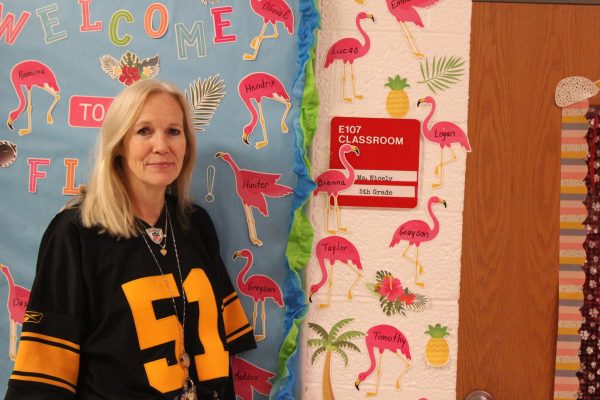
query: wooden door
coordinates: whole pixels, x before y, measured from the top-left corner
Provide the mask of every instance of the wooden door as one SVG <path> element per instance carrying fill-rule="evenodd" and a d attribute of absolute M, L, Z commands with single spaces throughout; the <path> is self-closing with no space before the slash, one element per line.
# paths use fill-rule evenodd
<path fill-rule="evenodd" d="M 469 116 L 468 132 L 474 152 L 468 156 L 465 196 L 457 389 L 457 399 L 463 399 L 471 390 L 482 389 L 492 394 L 495 400 L 552 400 L 557 324 L 560 151 L 560 110 L 554 103 L 554 91 L 558 81 L 567 76 L 578 75 L 600 80 L 600 7 L 568 5 L 535 5 L 488 3 L 473 3 L 472 23 Z"/>

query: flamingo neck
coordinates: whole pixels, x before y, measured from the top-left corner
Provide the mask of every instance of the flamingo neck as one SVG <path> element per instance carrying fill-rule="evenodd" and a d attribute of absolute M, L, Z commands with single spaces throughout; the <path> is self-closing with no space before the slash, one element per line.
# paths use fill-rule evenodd
<path fill-rule="evenodd" d="M 25 96 L 23 92 L 23 86 L 21 85 L 15 86 L 13 82 L 13 85 L 14 89 L 19 101 L 17 108 L 11 111 L 9 115 L 12 120 L 15 121 L 22 113 L 25 109 L 27 102 Z"/>
<path fill-rule="evenodd" d="M 319 257 L 318 263 L 322 274 L 321 280 L 313 286 L 313 292 L 315 293 L 321 289 L 327 281 L 329 277 L 327 269 L 325 263 L 325 259 Z"/>
<path fill-rule="evenodd" d="M 236 178 L 240 178 L 241 172 L 240 168 L 237 165 L 234 160 L 229 157 L 223 159 L 229 164 L 233 171 L 236 176 Z"/>
<path fill-rule="evenodd" d="M 245 287 L 248 278 L 246 276 L 251 267 L 253 260 L 252 256 L 248 256 L 246 264 L 238 274 L 236 278 L 236 282 L 239 288 L 240 287 Z"/>
<path fill-rule="evenodd" d="M 423 124 L 423 129 L 424 135 L 429 139 L 433 138 L 432 137 L 432 133 L 429 127 L 429 123 L 431 120 L 434 114 L 436 109 L 436 105 L 435 103 L 431 103 L 431 109 L 427 117 L 424 119 Z"/>
<path fill-rule="evenodd" d="M 370 39 L 369 37 L 362 27 L 358 18 L 356 21 L 357 28 L 363 37 L 365 41 L 364 45 L 361 50 L 361 54 L 366 54 L 368 51 L 370 47 Z"/>
<path fill-rule="evenodd" d="M 377 363 L 375 358 L 374 349 L 375 345 L 372 343 L 368 342 L 369 338 L 373 338 L 372 336 L 368 335 L 367 336 L 367 342 L 366 342 L 370 361 L 370 365 L 368 369 L 361 374 L 365 375 L 363 380 L 370 376 L 375 369 Z"/>
<path fill-rule="evenodd" d="M 15 284 L 13 279 L 10 273 L 7 268 L 2 268 L 1 271 L 5 276 L 8 282 L 10 289 L 14 288 Z"/>
<path fill-rule="evenodd" d="M 340 160 L 345 169 L 347 170 L 349 174 L 347 180 L 351 184 L 354 182 L 355 178 L 355 173 L 354 169 L 351 164 L 347 161 L 345 153 L 341 153 L 340 156 Z"/>
<path fill-rule="evenodd" d="M 437 218 L 434 214 L 432 209 L 433 201 L 429 201 L 428 204 L 428 210 L 430 217 L 432 220 L 434 225 L 433 227 L 432 234 L 431 232 L 433 238 L 434 237 L 438 234 L 439 230 L 439 222 Z"/>

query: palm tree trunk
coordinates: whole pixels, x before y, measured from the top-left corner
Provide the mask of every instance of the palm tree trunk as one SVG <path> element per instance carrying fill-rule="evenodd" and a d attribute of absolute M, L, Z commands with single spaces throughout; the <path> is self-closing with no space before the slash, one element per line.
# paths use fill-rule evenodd
<path fill-rule="evenodd" d="M 331 355 L 332 355 L 331 351 L 327 351 L 326 356 L 323 373 L 323 382 L 322 386 L 323 390 L 323 400 L 335 400 L 332 387 L 331 378 Z"/>

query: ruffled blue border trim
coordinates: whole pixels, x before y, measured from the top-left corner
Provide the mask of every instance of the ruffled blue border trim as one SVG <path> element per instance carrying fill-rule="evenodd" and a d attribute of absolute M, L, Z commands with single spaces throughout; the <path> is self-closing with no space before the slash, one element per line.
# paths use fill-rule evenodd
<path fill-rule="evenodd" d="M 286 306 L 284 321 L 284 339 L 282 347 L 286 345 L 286 340 L 290 334 L 296 336 L 296 348 L 286 360 L 279 360 L 284 362 L 285 366 L 279 370 L 271 391 L 270 400 L 293 400 L 299 397 L 294 393 L 299 371 L 297 346 L 299 337 L 297 329 L 300 322 L 307 312 L 306 295 L 298 274 L 293 271 L 286 257 L 286 266 L 289 272 L 284 283 L 284 299 Z M 298 72 L 292 88 L 292 103 L 301 109 L 305 88 L 307 63 L 312 62 L 311 51 L 314 47 L 316 42 L 316 30 L 320 25 L 320 17 L 314 0 L 300 0 L 299 9 L 301 16 L 297 35 L 298 41 Z M 297 184 L 294 190 L 292 213 L 291 218 L 293 222 L 295 212 L 304 205 L 315 187 L 310 175 L 308 167 L 305 162 L 306 154 L 306 147 L 305 136 L 301 122 L 302 114 L 298 113 L 293 121 L 295 136 L 295 160 L 294 171 L 297 176 Z"/>

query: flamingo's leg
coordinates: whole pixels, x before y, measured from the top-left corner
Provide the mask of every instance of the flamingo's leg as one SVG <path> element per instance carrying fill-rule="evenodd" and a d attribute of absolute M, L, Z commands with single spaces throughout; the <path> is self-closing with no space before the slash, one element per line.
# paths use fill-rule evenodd
<path fill-rule="evenodd" d="M 43 88 L 45 90 L 54 96 L 54 100 L 52 104 L 50 106 L 47 113 L 47 123 L 49 124 L 53 124 L 54 122 L 52 115 L 53 110 L 60 98 L 60 95 L 51 87 L 46 83 Z"/>
<path fill-rule="evenodd" d="M 265 36 L 263 36 L 263 39 L 275 39 L 279 37 L 278 29 L 277 28 L 277 24 L 275 23 L 271 23 L 271 24 L 273 27 L 273 34 Z"/>
<path fill-rule="evenodd" d="M 256 331 L 255 332 L 255 339 L 257 342 L 265 339 L 266 335 L 265 334 L 264 313 L 264 299 L 262 302 L 262 311 L 263 315 L 261 316 L 262 320 L 262 330 L 260 335 L 256 334 Z M 261 300 L 259 300 L 255 302 L 255 313 L 256 313 L 257 312 L 257 308 L 258 302 Z M 256 330 L 256 325 L 255 324 L 253 325 L 254 329 Z M 256 314 L 254 314 L 254 318 L 256 321 Z"/>
<path fill-rule="evenodd" d="M 423 273 L 423 269 L 422 265 L 418 262 L 419 256 L 419 246 L 416 246 L 416 250 L 415 271 L 415 284 L 421 287 L 425 286 L 424 282 L 418 280 L 419 276 Z"/>
<path fill-rule="evenodd" d="M 409 372 L 409 371 L 412 367 L 410 361 L 407 360 L 403 355 L 399 354 L 396 352 L 395 354 L 399 356 L 401 360 L 405 363 L 405 367 L 400 374 L 397 379 L 396 384 L 396 389 L 400 390 L 401 386 L 401 379 L 405 374 Z"/>
<path fill-rule="evenodd" d="M 377 376 L 377 380 L 376 385 L 375 392 L 367 392 L 367 397 L 377 396 L 380 383 L 381 371 L 381 366 L 382 352 L 380 352 L 380 356 L 378 361 Z"/>
<path fill-rule="evenodd" d="M 275 94 L 274 99 L 282 103 L 286 106 L 286 108 L 282 117 L 281 124 L 281 128 L 283 133 L 288 133 L 289 129 L 286 124 L 286 121 L 287 115 L 291 107 L 291 102 L 288 101 L 284 99 L 277 95 L 276 96 Z"/>
<path fill-rule="evenodd" d="M 449 149 L 452 155 L 452 158 L 448 160 L 444 161 L 443 158 L 443 147 L 441 151 L 442 151 L 440 159 L 440 163 L 438 167 L 435 168 L 437 169 L 439 166 L 439 184 L 432 184 L 432 187 L 435 188 L 441 187 L 443 182 L 443 168 L 448 165 L 456 161 L 457 157 L 452 148 L 449 145 Z"/>
<path fill-rule="evenodd" d="M 420 52 L 417 48 L 413 38 L 405 24 L 401 21 L 399 21 L 400 25 L 402 28 L 404 32 L 406 38 L 414 54 L 417 58 L 421 58 L 424 57 L 424 54 Z"/>
<path fill-rule="evenodd" d="M 264 328 L 260 335 L 256 333 L 256 322 L 258 311 L 258 304 L 260 300 L 255 300 L 254 302 L 253 315 L 253 323 L 252 325 L 254 329 L 255 341 L 259 341 L 264 339 Z"/>
<path fill-rule="evenodd" d="M 243 60 L 255 60 L 261 44 L 263 39 L 264 39 L 264 33 L 268 22 L 264 22 L 260 34 L 251 41 L 250 47 L 254 49 L 254 53 L 252 54 L 245 53 L 243 56 Z"/>
<path fill-rule="evenodd" d="M 262 241 L 258 239 L 256 231 L 255 222 L 252 212 L 251 207 L 248 205 L 244 204 L 244 209 L 248 227 L 248 231 L 250 239 L 252 243 L 258 246 L 262 246 L 263 242 Z"/>
<path fill-rule="evenodd" d="M 329 230 L 329 226 L 330 204 L 330 196 L 331 195 L 327 194 L 326 199 L 326 229 L 328 233 L 334 234 L 338 231 L 330 229 Z"/>
<path fill-rule="evenodd" d="M 342 65 L 343 70 L 342 79 L 342 100 L 345 102 L 350 103 L 352 102 L 352 98 L 346 96 L 345 90 L 346 90 L 345 84 L 346 80 L 346 67 L 344 62 Z"/>
<path fill-rule="evenodd" d="M 339 215 L 340 213 L 338 203 L 338 199 L 337 195 L 334 195 L 334 205 L 336 216 L 336 222 L 337 230 L 341 232 L 347 232 L 347 228 L 340 225 L 339 219 L 340 221 Z"/>
<path fill-rule="evenodd" d="M 9 350 L 9 354 L 11 361 L 15 361 L 16 357 L 17 349 L 16 351 L 17 339 L 17 325 L 16 321 L 11 318 L 10 321 L 10 337 Z"/>
<path fill-rule="evenodd" d="M 409 244 L 405 250 L 402 254 L 402 256 L 408 260 L 412 263 L 413 263 L 417 264 L 417 260 L 414 259 L 409 257 L 407 254 L 409 250 L 409 249 L 412 244 L 409 243 Z"/>
<path fill-rule="evenodd" d="M 352 299 L 353 298 L 352 294 L 352 290 L 361 278 L 362 277 L 362 273 L 358 269 L 350 260 L 349 263 L 343 265 L 346 265 L 351 271 L 355 272 L 356 276 L 355 280 L 350 287 L 348 291 L 348 299 Z"/>
<path fill-rule="evenodd" d="M 261 102 L 259 101 L 257 102 L 259 114 L 259 119 L 262 130 L 263 136 L 263 140 L 256 143 L 255 147 L 257 150 L 262 148 L 268 145 L 268 139 L 266 130 L 265 121 L 262 109 Z"/>
<path fill-rule="evenodd" d="M 27 89 L 27 114 L 28 124 L 27 128 L 21 129 L 19 131 L 19 135 L 22 136 L 29 134 L 32 130 L 31 128 L 32 120 L 32 115 L 31 94 L 31 89 Z"/>
<path fill-rule="evenodd" d="M 442 160 L 440 164 L 441 169 L 442 168 L 456 161 L 457 159 L 457 157 L 451 146 L 449 146 L 449 149 L 451 153 L 452 157 L 451 159 L 444 161 Z"/>
<path fill-rule="evenodd" d="M 262 305 L 262 316 L 261 314 L 262 322 L 262 339 L 266 339 L 266 322 L 265 305 L 265 301 L 263 298 Z"/>
<path fill-rule="evenodd" d="M 329 268 L 327 268 L 327 264 L 326 265 L 326 269 L 328 272 L 328 302 L 326 303 L 319 304 L 320 309 L 324 308 L 329 307 L 331 303 L 332 292 L 333 280 L 333 265 L 330 261 L 329 263 Z M 327 259 L 324 263 L 328 263 Z"/>
<path fill-rule="evenodd" d="M 352 86 L 353 96 L 358 99 L 362 99 L 365 97 L 362 95 L 356 94 L 355 83 L 355 74 L 353 68 L 353 63 L 350 63 L 351 77 Z"/>

